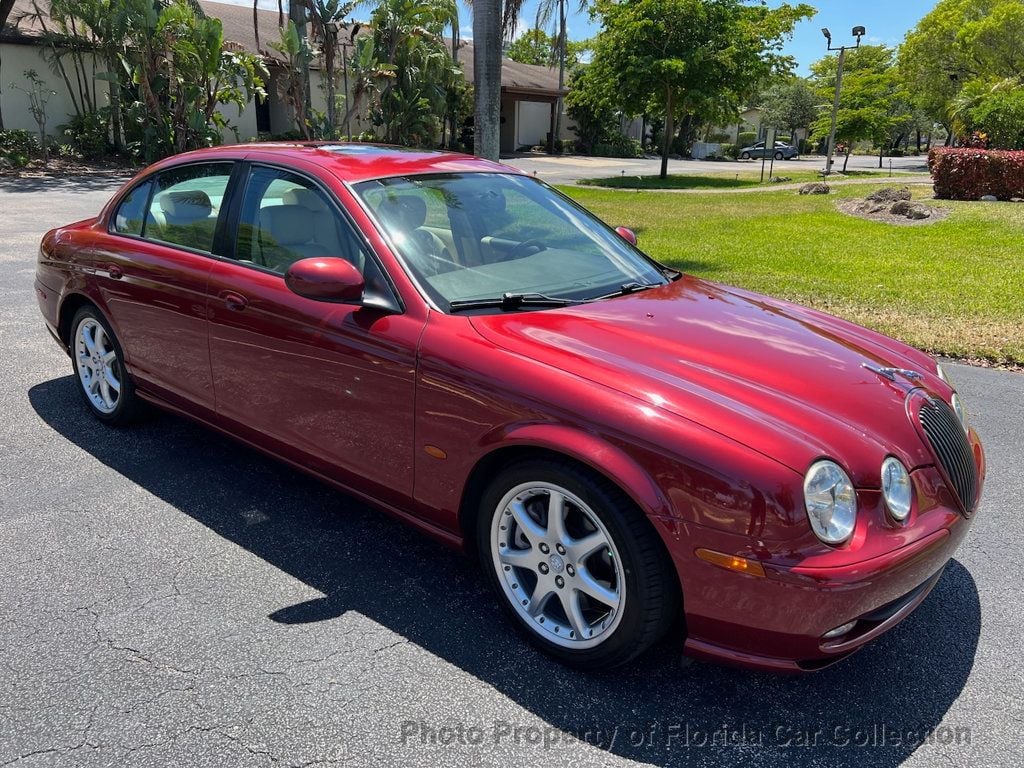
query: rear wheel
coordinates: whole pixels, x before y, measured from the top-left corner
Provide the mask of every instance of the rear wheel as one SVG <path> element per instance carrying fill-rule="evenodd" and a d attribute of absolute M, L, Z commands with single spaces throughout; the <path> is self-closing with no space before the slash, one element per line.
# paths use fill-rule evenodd
<path fill-rule="evenodd" d="M 740 159 L 744 160 L 748 160 L 752 157 L 751 156 L 749 152 L 744 152 L 740 155 Z"/>
<path fill-rule="evenodd" d="M 595 669 L 626 663 L 646 650 L 664 634 L 675 616 L 678 602 L 675 577 L 657 535 L 639 509 L 617 487 L 599 475 L 566 461 L 528 460 L 510 466 L 496 478 L 482 498 L 477 529 L 480 560 L 499 599 L 516 625 L 541 649 L 565 663 L 582 668 Z"/>
<path fill-rule="evenodd" d="M 95 307 L 88 305 L 80 308 L 72 320 L 70 344 L 74 370 L 80 385 L 79 389 L 91 411 L 100 420 L 111 424 L 122 425 L 129 423 L 137 413 L 138 401 L 133 384 L 124 367 L 122 350 L 107 321 Z"/>

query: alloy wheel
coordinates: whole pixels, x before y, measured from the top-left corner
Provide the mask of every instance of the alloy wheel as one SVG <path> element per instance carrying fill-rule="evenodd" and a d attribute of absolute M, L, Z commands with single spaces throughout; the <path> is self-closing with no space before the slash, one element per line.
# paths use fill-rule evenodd
<path fill-rule="evenodd" d="M 113 340 L 94 317 L 84 316 L 79 323 L 74 333 L 74 351 L 80 383 L 89 402 L 99 411 L 104 414 L 111 414 L 116 410 L 120 397 L 122 386 L 122 370 Z"/>
<path fill-rule="evenodd" d="M 494 511 L 491 534 L 493 564 L 506 597 L 527 626 L 539 636 L 562 647 L 580 650 L 596 646 L 612 635 L 622 618 L 626 596 L 622 562 L 613 540 L 601 520 L 587 504 L 565 488 L 547 482 L 530 482 L 516 486 L 507 492 Z"/>

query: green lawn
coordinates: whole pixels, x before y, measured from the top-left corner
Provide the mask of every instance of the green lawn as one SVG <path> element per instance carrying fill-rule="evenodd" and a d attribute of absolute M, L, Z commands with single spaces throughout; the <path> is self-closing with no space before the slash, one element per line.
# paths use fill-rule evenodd
<path fill-rule="evenodd" d="M 830 196 L 800 196 L 792 191 L 739 194 L 679 195 L 661 192 L 600 190 L 571 186 L 562 189 L 610 223 L 635 229 L 642 249 L 669 265 L 700 276 L 808 304 L 892 335 L 933 353 L 1017 365 L 1024 364 L 1024 204 L 932 202 L 953 209 L 947 220 L 924 226 L 896 226 L 849 217 L 835 210 L 836 199 L 866 195 L 874 186 L 858 185 L 839 189 Z M 914 188 L 916 198 L 930 197 L 930 189 L 923 185 Z"/>
<path fill-rule="evenodd" d="M 734 171 L 730 170 L 706 175 L 688 174 L 669 175 L 665 180 L 656 175 L 636 176 L 629 175 L 580 180 L 578 184 L 585 186 L 636 189 L 735 189 L 762 186 L 759 161 L 756 166 L 744 165 L 741 170 Z M 776 170 L 775 175 L 787 177 L 794 183 L 813 181 L 820 181 L 823 176 L 816 170 L 787 171 Z M 842 178 L 857 178 L 888 177 L 888 171 L 850 170 Z M 768 185 L 769 172 L 766 164 L 764 185 Z M 897 174 L 893 180 L 899 181 Z"/>

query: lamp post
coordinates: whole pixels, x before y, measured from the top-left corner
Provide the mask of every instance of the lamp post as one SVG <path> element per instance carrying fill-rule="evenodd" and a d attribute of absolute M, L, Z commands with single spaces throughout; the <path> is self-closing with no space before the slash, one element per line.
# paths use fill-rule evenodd
<path fill-rule="evenodd" d="M 825 176 L 829 176 L 832 172 L 833 158 L 838 110 L 840 101 L 840 94 L 846 50 L 859 48 L 861 43 L 861 37 L 867 33 L 864 26 L 854 26 L 851 33 L 856 39 L 856 44 L 852 46 L 843 46 L 833 47 L 832 42 L 832 37 L 828 28 L 822 28 L 822 32 L 827 42 L 827 51 L 839 51 L 834 101 L 831 118 L 831 126 L 828 140 Z"/>

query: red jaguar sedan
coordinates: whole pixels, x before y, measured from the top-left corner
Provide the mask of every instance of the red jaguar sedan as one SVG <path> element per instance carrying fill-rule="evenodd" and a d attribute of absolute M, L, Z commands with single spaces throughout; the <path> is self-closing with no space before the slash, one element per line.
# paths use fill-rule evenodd
<path fill-rule="evenodd" d="M 40 245 L 36 290 L 45 322 L 72 362 L 84 401 L 102 423 L 124 426 L 146 402 L 202 422 L 363 499 L 476 556 L 510 620 L 543 650 L 568 664 L 595 669 L 630 661 L 669 632 L 694 656 L 778 671 L 812 671 L 844 657 L 898 623 L 926 598 L 968 528 L 979 502 L 985 470 L 984 454 L 950 381 L 929 356 L 894 340 L 811 309 L 682 274 L 645 256 L 629 229 L 614 230 L 557 191 L 512 168 L 457 154 L 326 143 L 233 146 L 179 155 L 148 168 L 125 186 L 96 217 L 50 231 Z"/>

